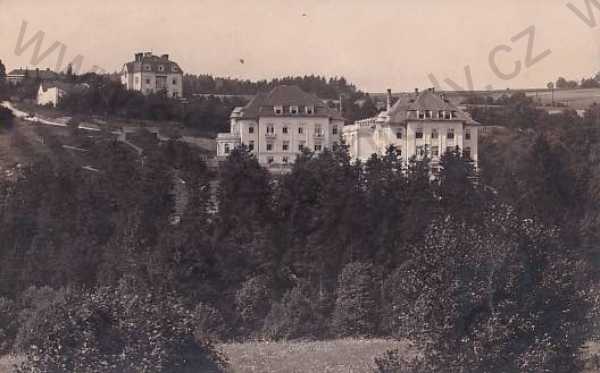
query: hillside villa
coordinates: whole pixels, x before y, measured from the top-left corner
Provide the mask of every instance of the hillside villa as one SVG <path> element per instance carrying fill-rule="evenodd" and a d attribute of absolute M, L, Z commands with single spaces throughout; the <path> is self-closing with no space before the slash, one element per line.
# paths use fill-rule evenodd
<path fill-rule="evenodd" d="M 217 137 L 217 157 L 223 159 L 237 146 L 244 145 L 256 156 L 260 164 L 265 166 L 272 171 L 287 171 L 296 158 L 305 148 L 315 152 L 319 152 L 326 148 L 331 148 L 333 144 L 341 141 L 341 136 L 344 120 L 339 111 L 331 108 L 322 100 L 314 95 L 302 91 L 299 87 L 292 85 L 281 85 L 274 88 L 269 93 L 260 93 L 253 97 L 246 106 L 235 108 L 230 117 L 230 131 L 226 133 L 219 133 Z"/>
<path fill-rule="evenodd" d="M 421 92 L 417 89 L 414 94 L 404 94 L 392 105 L 393 98 L 390 89 L 388 92 L 386 109 L 374 117 L 358 121 L 343 128 L 343 137 L 353 158 L 366 161 L 374 154 L 382 155 L 390 145 L 394 145 L 400 154 L 405 164 L 414 156 L 418 159 L 429 158 L 432 162 L 433 173 L 437 173 L 440 157 L 444 152 L 459 148 L 465 157 L 470 158 L 476 165 L 478 157 L 478 128 L 480 124 L 471 118 L 469 114 L 456 106 L 443 94 L 437 94 L 433 88 Z"/>
<path fill-rule="evenodd" d="M 121 82 L 123 86 L 130 90 L 138 91 L 146 95 L 163 91 L 170 97 L 175 98 L 182 97 L 183 89 L 183 72 L 177 63 L 169 59 L 169 54 L 164 54 L 160 57 L 148 52 L 143 53 L 135 53 L 133 61 L 124 64 L 121 73 Z"/>

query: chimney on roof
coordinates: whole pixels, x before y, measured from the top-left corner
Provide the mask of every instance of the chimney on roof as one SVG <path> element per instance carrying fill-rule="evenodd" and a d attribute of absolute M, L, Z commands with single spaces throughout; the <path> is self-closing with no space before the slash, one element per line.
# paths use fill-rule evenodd
<path fill-rule="evenodd" d="M 417 88 L 415 88 L 415 94 L 419 94 L 419 89 Z"/>
<path fill-rule="evenodd" d="M 169 60 L 169 54 L 163 54 L 161 57 L 162 59 Z"/>
<path fill-rule="evenodd" d="M 135 62 L 141 62 L 143 57 L 143 53 L 139 52 L 141 53 L 136 53 L 135 56 Z"/>
<path fill-rule="evenodd" d="M 392 104 L 392 93 L 391 89 L 388 88 L 387 91 L 387 110 L 388 112 L 391 108 Z"/>
<path fill-rule="evenodd" d="M 342 113 L 343 113 L 343 96 L 341 93 L 339 96 L 339 112 Z"/>
<path fill-rule="evenodd" d="M 152 52 L 144 52 L 144 57 L 152 57 Z"/>

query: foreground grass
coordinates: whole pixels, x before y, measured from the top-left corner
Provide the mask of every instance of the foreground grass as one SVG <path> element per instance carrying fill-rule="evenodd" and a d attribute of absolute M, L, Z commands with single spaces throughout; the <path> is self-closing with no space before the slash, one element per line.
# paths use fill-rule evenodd
<path fill-rule="evenodd" d="M 358 373 L 371 372 L 374 367 L 374 358 L 389 349 L 398 348 L 410 354 L 410 348 L 407 342 L 379 339 L 362 340 L 358 339 L 339 339 L 341 340 L 306 342 L 253 342 L 226 344 L 219 346 L 228 358 L 232 373 L 276 373 L 280 372 L 293 373 Z"/>
<path fill-rule="evenodd" d="M 19 365 L 22 363 L 23 359 L 17 356 L 11 355 L 7 355 L 0 357 L 0 373 L 13 373 L 14 371 L 14 367 L 15 365 Z"/>

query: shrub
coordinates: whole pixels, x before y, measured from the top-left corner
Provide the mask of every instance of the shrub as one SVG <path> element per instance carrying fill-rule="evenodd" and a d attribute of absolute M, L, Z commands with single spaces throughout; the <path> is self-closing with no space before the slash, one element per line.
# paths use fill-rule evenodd
<path fill-rule="evenodd" d="M 285 293 L 281 301 L 273 304 L 269 313 L 265 319 L 263 330 L 264 335 L 269 338 L 277 340 L 280 339 L 315 338 L 322 336 L 324 328 L 323 320 L 317 308 L 318 303 L 311 299 L 310 289 L 306 284 L 297 285 L 297 286 Z"/>
<path fill-rule="evenodd" d="M 13 127 L 14 123 L 14 116 L 11 110 L 7 108 L 4 107 L 0 107 L 0 130 L 5 130 L 10 129 Z"/>
<path fill-rule="evenodd" d="M 207 339 L 218 341 L 222 341 L 227 338 L 229 331 L 224 318 L 221 312 L 212 306 L 202 303 L 200 303 L 195 307 L 193 315 L 194 333 L 198 339 L 203 340 Z"/>
<path fill-rule="evenodd" d="M 37 317 L 31 322 L 29 332 L 21 347 L 26 359 L 21 368 L 20 372 L 124 372 L 128 373 L 147 372 L 220 372 L 223 362 L 208 341 L 199 342 L 194 338 L 192 313 L 184 308 L 173 295 L 167 293 L 133 292 L 122 288 L 101 288 L 91 291 L 66 291 L 63 298 L 57 298 L 44 310 L 44 317 Z"/>
<path fill-rule="evenodd" d="M 13 344 L 18 330 L 17 313 L 17 308 L 15 302 L 6 298 L 0 297 L 0 356 L 9 353 L 12 349 Z"/>
<path fill-rule="evenodd" d="M 240 289 L 236 293 L 236 304 L 239 315 L 242 322 L 242 331 L 249 332 L 259 330 L 265 317 L 269 311 L 271 295 L 267 280 L 263 276 L 258 276 L 245 281 Z"/>
<path fill-rule="evenodd" d="M 376 284 L 373 265 L 369 263 L 354 262 L 345 266 L 339 277 L 338 282 L 336 302 L 332 321 L 334 333 L 341 337 L 352 336 L 370 336 L 374 334 L 379 320 L 378 309 L 377 284 Z"/>

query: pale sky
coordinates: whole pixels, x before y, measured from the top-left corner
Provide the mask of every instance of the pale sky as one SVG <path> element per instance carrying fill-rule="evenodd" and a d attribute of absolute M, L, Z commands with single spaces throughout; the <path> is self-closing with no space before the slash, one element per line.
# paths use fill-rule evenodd
<path fill-rule="evenodd" d="M 600 70 L 600 9 L 591 8 L 598 24 L 589 26 L 566 6 L 570 2 L 587 17 L 586 0 L 272 0 L 0 0 L 0 56 L 8 70 L 21 67 L 55 68 L 60 54 L 60 46 L 36 65 L 32 59 L 34 44 L 18 55 L 15 50 L 23 22 L 27 23 L 23 41 L 27 43 L 39 30 L 45 34 L 41 54 L 55 42 L 64 44 L 63 66 L 78 55 L 83 55 L 82 72 L 96 65 L 108 71 L 119 71 L 123 63 L 130 61 L 136 51 L 152 51 L 157 54 L 168 53 L 187 73 L 234 77 L 254 80 L 292 75 L 316 74 L 330 76 L 344 76 L 363 90 L 382 93 L 387 88 L 402 91 L 433 86 L 428 74 L 435 74 L 443 89 L 451 89 L 443 80 L 449 77 L 462 87 L 467 88 L 464 66 L 470 66 L 475 90 L 490 85 L 497 89 L 542 87 L 560 75 L 570 78 L 588 77 Z M 512 43 L 510 39 L 531 26 L 535 26 L 535 38 L 531 58 L 548 50 L 552 51 L 532 66 L 525 66 L 529 33 Z M 515 69 L 514 61 L 521 60 L 521 70 L 508 80 L 500 79 L 489 64 L 489 52 L 503 43 L 505 48 L 497 52 L 495 61 L 499 71 L 509 76 Z"/>

